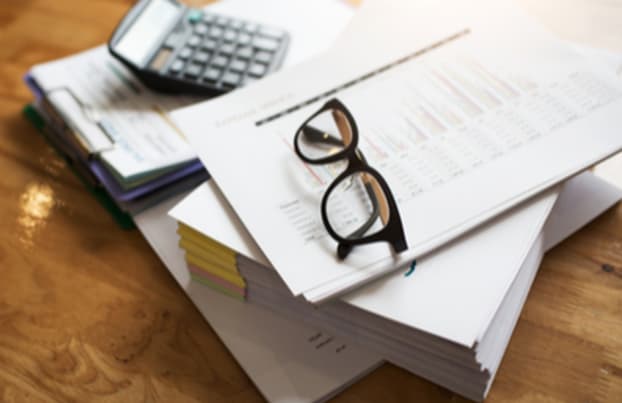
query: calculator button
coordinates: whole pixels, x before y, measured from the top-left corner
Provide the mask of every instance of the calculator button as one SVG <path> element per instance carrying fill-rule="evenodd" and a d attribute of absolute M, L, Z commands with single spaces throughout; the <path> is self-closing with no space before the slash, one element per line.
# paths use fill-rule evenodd
<path fill-rule="evenodd" d="M 227 29 L 229 30 L 226 30 L 223 36 L 223 37 L 225 41 L 230 41 L 230 42 L 234 41 L 237 35 L 237 33 L 233 30 Z"/>
<path fill-rule="evenodd" d="M 216 17 L 212 14 L 207 14 L 207 13 L 203 15 L 203 22 L 208 23 L 208 24 L 214 22 Z"/>
<path fill-rule="evenodd" d="M 202 23 L 198 24 L 197 24 L 194 29 L 195 34 L 202 36 L 206 34 L 208 31 L 208 26 Z"/>
<path fill-rule="evenodd" d="M 222 67 L 226 66 L 229 60 L 229 58 L 225 56 L 221 55 L 215 56 L 212 60 L 211 64 L 216 67 Z"/>
<path fill-rule="evenodd" d="M 237 43 L 241 44 L 242 45 L 246 45 L 250 43 L 251 41 L 251 36 L 245 33 L 240 33 L 237 39 Z"/>
<path fill-rule="evenodd" d="M 210 54 L 207 52 L 200 51 L 196 53 L 193 58 L 193 61 L 197 63 L 204 64 L 208 61 Z"/>
<path fill-rule="evenodd" d="M 257 63 L 253 63 L 249 69 L 248 72 L 252 75 L 258 77 L 259 77 L 263 76 L 266 72 L 266 66 L 262 64 Z"/>
<path fill-rule="evenodd" d="M 208 68 L 207 68 L 203 75 L 204 79 L 211 81 L 217 81 L 220 76 L 222 72 L 222 70 L 216 68 L 210 67 Z"/>
<path fill-rule="evenodd" d="M 230 43 L 224 43 L 219 49 L 220 53 L 227 54 L 233 54 L 235 51 L 235 45 Z"/>
<path fill-rule="evenodd" d="M 187 41 L 187 45 L 191 47 L 194 47 L 198 46 L 201 41 L 201 38 L 198 36 L 194 35 L 190 37 L 191 38 Z"/>
<path fill-rule="evenodd" d="M 222 28 L 220 28 L 215 26 L 211 28 L 209 35 L 213 38 L 218 38 L 222 36 L 223 32 Z"/>
<path fill-rule="evenodd" d="M 182 59 L 186 59 L 190 57 L 192 53 L 192 49 L 185 47 L 179 52 L 178 57 Z"/>
<path fill-rule="evenodd" d="M 231 28 L 238 29 L 242 28 L 242 27 L 244 23 L 242 21 L 238 20 L 233 20 L 232 22 L 231 20 L 230 26 Z"/>
<path fill-rule="evenodd" d="M 229 22 L 229 18 L 223 17 L 224 16 L 220 16 L 216 18 L 216 24 L 224 26 L 228 24 Z"/>
<path fill-rule="evenodd" d="M 240 74 L 233 72 L 228 71 L 230 72 L 225 73 L 221 81 L 223 84 L 231 86 L 235 86 L 240 82 L 241 76 Z"/>
<path fill-rule="evenodd" d="M 259 33 L 263 36 L 279 39 L 284 36 L 285 32 L 281 30 L 269 27 L 263 27 L 262 26 Z"/>
<path fill-rule="evenodd" d="M 243 71 L 247 68 L 248 64 L 246 61 L 238 59 L 236 59 L 232 61 L 229 67 L 232 70 L 239 71 Z"/>
<path fill-rule="evenodd" d="M 272 57 L 271 53 L 262 51 L 260 52 L 258 52 L 255 57 L 255 61 L 256 61 L 267 64 L 271 63 Z"/>
<path fill-rule="evenodd" d="M 184 67 L 185 64 L 183 60 L 179 59 L 176 59 L 171 65 L 169 69 L 169 72 L 175 73 L 179 73 Z"/>
<path fill-rule="evenodd" d="M 237 56 L 243 58 L 249 59 L 252 57 L 253 51 L 251 47 L 240 47 L 236 53 Z"/>
<path fill-rule="evenodd" d="M 217 47 L 217 42 L 213 40 L 209 39 L 207 39 L 203 42 L 202 47 L 204 49 L 211 50 L 215 50 Z"/>
<path fill-rule="evenodd" d="M 196 64 L 192 64 L 186 69 L 185 74 L 186 76 L 191 78 L 195 78 L 199 76 L 201 72 L 202 68 L 202 66 Z"/>
<path fill-rule="evenodd" d="M 272 39 L 261 37 L 255 37 L 253 40 L 253 46 L 256 48 L 269 51 L 273 51 L 277 50 L 279 46 L 278 42 Z"/>

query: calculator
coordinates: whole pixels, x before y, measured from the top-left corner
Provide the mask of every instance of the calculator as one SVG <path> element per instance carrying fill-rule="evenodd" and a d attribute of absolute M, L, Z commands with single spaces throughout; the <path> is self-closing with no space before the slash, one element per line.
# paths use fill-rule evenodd
<path fill-rule="evenodd" d="M 146 86 L 157 91 L 215 96 L 263 77 L 279 68 L 285 56 L 290 40 L 288 33 L 282 29 L 214 13 L 204 10 L 188 7 L 174 0 L 140 0 L 135 4 L 118 25 L 108 43 L 110 53 L 133 71 Z"/>

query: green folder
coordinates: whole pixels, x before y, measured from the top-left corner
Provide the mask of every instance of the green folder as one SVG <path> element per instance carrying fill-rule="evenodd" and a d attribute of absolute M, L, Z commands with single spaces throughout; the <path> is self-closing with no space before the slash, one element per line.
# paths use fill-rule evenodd
<path fill-rule="evenodd" d="M 47 143 L 54 148 L 58 155 L 62 157 L 68 166 L 87 189 L 110 214 L 119 226 L 124 229 L 132 229 L 136 227 L 131 216 L 120 209 L 115 203 L 108 193 L 102 188 L 92 183 L 92 179 L 88 177 L 89 173 L 83 172 L 71 157 L 65 154 L 52 138 L 46 134 L 46 124 L 44 120 L 33 106 L 29 104 L 23 108 L 23 116 L 37 128 L 39 133 L 43 136 Z"/>

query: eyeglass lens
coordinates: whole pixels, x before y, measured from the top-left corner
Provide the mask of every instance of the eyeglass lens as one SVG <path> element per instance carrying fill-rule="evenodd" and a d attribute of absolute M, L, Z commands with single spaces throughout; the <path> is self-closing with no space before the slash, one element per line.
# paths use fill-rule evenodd
<path fill-rule="evenodd" d="M 359 239 L 377 233 L 385 227 L 389 220 L 389 211 L 387 199 L 380 185 L 375 177 L 365 172 L 355 172 L 347 176 L 336 185 L 327 196 L 326 207 L 326 213 L 329 224 L 338 235 L 347 239 Z"/>

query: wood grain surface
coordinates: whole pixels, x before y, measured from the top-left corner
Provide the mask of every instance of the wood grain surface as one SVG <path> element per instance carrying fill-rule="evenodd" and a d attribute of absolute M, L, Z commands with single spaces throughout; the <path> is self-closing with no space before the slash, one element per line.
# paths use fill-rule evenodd
<path fill-rule="evenodd" d="M 120 230 L 21 114 L 22 107 L 32 99 L 21 78 L 32 64 L 58 58 L 103 43 L 131 3 L 127 0 L 1 0 L 0 5 L 0 255 L 0 402 L 203 402 L 262 401 L 262 397 L 208 325 L 180 289 L 137 231 Z M 546 255 L 487 402 L 622 402 L 622 207 L 616 206 Z M 619 2 L 555 1 L 546 2 L 524 1 L 557 31 L 575 40 L 622 49 L 622 8 Z M 391 365 L 384 365 L 334 399 L 340 402 L 464 401 L 456 395 Z M 559 9 L 571 10 L 565 26 L 554 18 Z"/>

